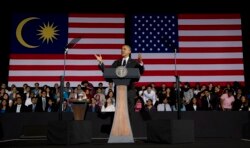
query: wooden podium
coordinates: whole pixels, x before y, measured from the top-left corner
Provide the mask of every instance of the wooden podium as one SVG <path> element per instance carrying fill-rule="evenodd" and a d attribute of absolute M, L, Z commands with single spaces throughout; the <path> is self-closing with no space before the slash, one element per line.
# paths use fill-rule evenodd
<path fill-rule="evenodd" d="M 132 79 L 133 80 L 139 80 L 140 75 L 139 70 L 140 69 L 134 68 L 127 68 L 123 69 L 111 68 L 106 68 L 104 71 L 104 78 L 108 81 L 112 80 L 116 85 L 116 91 L 117 89 L 116 96 L 116 104 L 115 113 L 112 126 L 111 132 L 109 138 L 108 143 L 134 143 L 134 140 L 132 131 L 130 123 L 130 120 L 128 112 L 128 104 L 127 99 L 128 101 L 127 94 L 127 85 L 129 85 Z M 121 77 L 119 74 L 121 71 L 121 74 L 124 69 L 126 71 L 126 75 Z"/>
<path fill-rule="evenodd" d="M 72 107 L 74 118 L 74 120 L 84 120 L 85 115 L 87 106 L 87 100 L 76 100 L 72 102 Z"/>

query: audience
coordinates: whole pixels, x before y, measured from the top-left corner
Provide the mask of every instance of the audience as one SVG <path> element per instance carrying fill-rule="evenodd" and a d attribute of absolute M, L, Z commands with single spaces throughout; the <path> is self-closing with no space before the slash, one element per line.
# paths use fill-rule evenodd
<path fill-rule="evenodd" d="M 185 83 L 180 83 L 179 89 L 181 104 L 181 111 L 250 111 L 249 103 L 250 101 L 250 90 L 247 91 L 236 82 L 232 84 L 227 83 L 225 87 L 218 84 L 209 83 L 208 85 L 197 83 L 193 87 L 187 82 Z M 40 85 L 37 81 L 32 87 L 25 83 L 19 88 L 13 84 L 9 89 L 5 83 L 1 83 L 0 94 L 0 113 L 13 112 L 58 112 L 60 105 L 60 87 L 58 83 L 55 83 L 51 88 L 47 85 L 40 87 Z M 100 82 L 96 88 L 88 81 L 84 80 L 75 87 L 70 85 L 70 82 L 66 82 L 66 86 L 63 90 L 63 96 L 64 100 L 61 108 L 63 112 L 72 112 L 71 105 L 72 102 L 80 97 L 87 100 L 89 112 L 115 112 L 115 83 L 109 82 L 107 88 Z M 172 87 L 162 83 L 160 87 L 158 87 L 153 83 L 136 88 L 138 96 L 135 99 L 134 112 L 147 111 L 147 112 L 164 111 L 177 111 L 178 107 L 177 94 L 177 87 L 175 82 Z M 182 88 L 182 84 L 184 84 Z"/>

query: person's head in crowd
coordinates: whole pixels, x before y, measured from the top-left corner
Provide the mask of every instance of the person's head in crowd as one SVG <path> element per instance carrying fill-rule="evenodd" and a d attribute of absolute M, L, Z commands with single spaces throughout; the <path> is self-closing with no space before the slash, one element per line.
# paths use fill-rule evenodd
<path fill-rule="evenodd" d="M 28 84 L 26 83 L 23 84 L 23 88 L 25 91 L 28 86 Z"/>
<path fill-rule="evenodd" d="M 97 102 L 95 98 L 91 98 L 91 103 L 89 104 L 96 105 L 97 103 Z"/>
<path fill-rule="evenodd" d="M 166 84 L 164 83 L 161 85 L 162 89 L 165 89 L 166 88 Z"/>
<path fill-rule="evenodd" d="M 47 92 L 43 90 L 41 93 L 41 97 L 45 98 L 47 93 L 45 93 Z"/>
<path fill-rule="evenodd" d="M 86 88 L 85 91 L 86 96 L 87 95 L 90 94 L 90 89 Z"/>
<path fill-rule="evenodd" d="M 151 93 L 152 89 L 151 85 L 148 85 L 147 88 L 147 93 Z"/>
<path fill-rule="evenodd" d="M 197 100 L 194 96 L 191 101 L 192 104 L 197 104 Z"/>
<path fill-rule="evenodd" d="M 211 89 L 213 88 L 213 84 L 211 83 L 209 83 L 209 87 L 208 85 L 209 89 Z"/>
<path fill-rule="evenodd" d="M 48 85 L 45 91 L 48 93 L 50 93 L 50 87 Z"/>
<path fill-rule="evenodd" d="M 205 92 L 205 96 L 207 97 L 211 94 L 210 93 L 207 89 L 203 92 Z"/>
<path fill-rule="evenodd" d="M 109 91 L 107 97 L 113 98 L 114 96 L 114 95 L 113 91 Z"/>
<path fill-rule="evenodd" d="M 196 90 L 197 89 L 200 89 L 200 83 L 198 81 L 195 85 Z"/>
<path fill-rule="evenodd" d="M 244 95 L 242 97 L 241 95 L 241 100 L 242 104 L 248 104 L 248 101 Z"/>
<path fill-rule="evenodd" d="M 206 90 L 207 89 L 206 85 L 202 85 L 201 90 L 202 91 Z"/>
<path fill-rule="evenodd" d="M 57 83 L 55 83 L 54 85 L 54 89 L 55 87 L 56 89 L 59 88 L 59 84 Z"/>
<path fill-rule="evenodd" d="M 8 93 L 4 93 L 3 96 L 3 100 L 9 100 L 9 94 Z"/>
<path fill-rule="evenodd" d="M 168 87 L 166 90 L 166 93 L 170 93 L 171 91 L 172 90 Z"/>
<path fill-rule="evenodd" d="M 66 87 L 69 88 L 70 86 L 70 82 L 66 82 Z"/>
<path fill-rule="evenodd" d="M 163 102 L 163 104 L 168 104 L 168 98 L 166 97 L 164 97 Z"/>
<path fill-rule="evenodd" d="M 148 99 L 146 102 L 146 105 L 149 106 L 153 106 L 153 102 L 152 99 Z"/>
<path fill-rule="evenodd" d="M 0 109 L 2 109 L 4 107 L 8 107 L 9 105 L 8 106 L 8 101 L 6 100 L 2 100 L 0 105 Z"/>
<path fill-rule="evenodd" d="M 52 98 L 49 98 L 48 101 L 48 105 L 50 106 L 54 105 L 52 104 L 54 103 Z"/>
<path fill-rule="evenodd" d="M 109 88 L 112 88 L 113 86 L 113 82 L 109 82 L 108 85 Z"/>
<path fill-rule="evenodd" d="M 35 97 L 32 97 L 31 100 L 32 104 L 37 104 L 37 100 L 39 100 Z"/>
<path fill-rule="evenodd" d="M 39 89 L 39 83 L 37 81 L 34 85 L 35 88 L 38 89 Z"/>
<path fill-rule="evenodd" d="M 87 80 L 83 80 L 81 83 L 82 87 L 88 87 L 89 82 Z"/>
<path fill-rule="evenodd" d="M 187 82 L 184 83 L 184 88 L 189 88 L 190 86 L 191 85 Z"/>
<path fill-rule="evenodd" d="M 112 99 L 108 97 L 107 99 L 106 97 L 106 101 L 104 107 L 105 105 L 105 109 L 108 105 L 112 105 L 113 104 L 113 100 Z"/>
<path fill-rule="evenodd" d="M 80 84 L 78 84 L 77 87 L 78 90 L 81 90 L 82 89 Z"/>
<path fill-rule="evenodd" d="M 103 83 L 101 81 L 99 84 L 98 82 L 98 87 L 102 88 L 103 87 Z"/>
<path fill-rule="evenodd" d="M 48 86 L 47 85 L 43 85 L 43 90 L 45 91 L 46 90 Z"/>
<path fill-rule="evenodd" d="M 23 102 L 22 103 L 22 98 L 21 97 L 17 97 L 16 99 L 17 105 L 21 105 Z"/>
<path fill-rule="evenodd" d="M 26 92 L 30 92 L 31 90 L 30 86 L 27 86 L 26 88 Z"/>
<path fill-rule="evenodd" d="M 1 86 L 2 89 L 7 89 L 7 85 L 4 83 L 2 83 Z"/>
<path fill-rule="evenodd" d="M 100 87 L 98 88 L 97 89 L 96 93 L 102 93 L 102 89 Z"/>
<path fill-rule="evenodd" d="M 232 90 L 228 90 L 228 95 L 229 97 L 233 96 L 233 91 Z"/>

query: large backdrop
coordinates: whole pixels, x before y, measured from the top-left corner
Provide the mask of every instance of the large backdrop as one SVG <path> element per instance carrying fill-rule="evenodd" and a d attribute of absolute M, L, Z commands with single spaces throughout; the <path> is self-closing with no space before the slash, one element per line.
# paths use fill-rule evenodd
<path fill-rule="evenodd" d="M 159 1 L 139 3 L 139 2 L 112 1 L 106 2 L 98 1 L 86 2 L 69 0 L 61 1 L 60 5 L 46 0 L 37 2 L 27 1 L 23 2 L 15 1 L 8 1 L 5 7 L 9 8 L 5 14 L 1 14 L 4 21 L 1 24 L 1 31 L 2 39 L 0 81 L 21 86 L 26 82 L 32 86 L 36 82 L 42 84 L 47 84 L 51 86 L 55 83 L 59 83 L 61 74 L 66 76 L 66 81 L 70 81 L 74 87 L 83 80 L 88 80 L 96 85 L 100 82 L 106 83 L 102 78 L 102 74 L 97 65 L 98 64 L 93 55 L 98 54 L 102 55 L 107 66 L 111 65 L 114 60 L 120 57 L 120 49 L 123 44 L 131 44 L 133 56 L 136 60 L 138 53 L 142 53 L 146 71 L 142 76 L 138 85 L 153 82 L 158 84 L 162 83 L 166 83 L 170 85 L 175 81 L 175 75 L 179 75 L 182 82 L 201 83 L 212 83 L 224 85 L 229 82 L 232 83 L 236 81 L 249 86 L 249 32 L 250 18 L 243 6 L 242 2 L 229 2 L 225 1 L 215 2 L 197 2 L 193 1 L 185 2 L 181 1 L 169 2 L 166 5 Z M 65 48 L 69 49 L 65 55 Z"/>

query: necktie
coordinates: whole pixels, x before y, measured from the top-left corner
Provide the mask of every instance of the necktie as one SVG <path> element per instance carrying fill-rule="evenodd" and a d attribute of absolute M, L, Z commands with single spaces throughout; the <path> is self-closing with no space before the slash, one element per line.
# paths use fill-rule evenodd
<path fill-rule="evenodd" d="M 164 104 L 164 111 L 166 111 L 166 104 Z"/>
<path fill-rule="evenodd" d="M 32 112 L 35 112 L 35 105 L 33 103 L 32 108 Z"/>
<path fill-rule="evenodd" d="M 122 66 L 126 66 L 126 60 L 124 58 L 122 65 Z"/>

